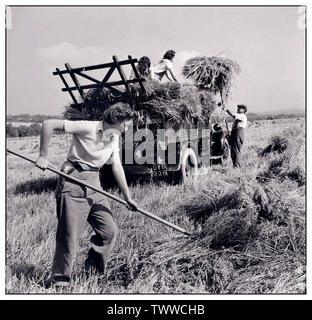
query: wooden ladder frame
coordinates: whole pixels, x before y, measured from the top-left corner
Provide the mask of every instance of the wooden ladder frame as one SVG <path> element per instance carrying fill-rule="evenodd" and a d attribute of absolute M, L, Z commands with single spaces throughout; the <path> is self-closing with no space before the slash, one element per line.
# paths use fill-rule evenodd
<path fill-rule="evenodd" d="M 91 106 L 103 87 L 109 88 L 114 94 L 122 94 L 122 92 L 114 87 L 122 85 L 123 84 L 129 97 L 130 104 L 134 105 L 134 99 L 131 93 L 129 84 L 138 83 L 144 94 L 146 91 L 143 82 L 145 79 L 140 77 L 135 64 L 139 60 L 131 58 L 130 54 L 126 60 L 119 61 L 115 54 L 112 58 L 113 62 L 82 67 L 72 68 L 69 63 L 65 63 L 65 70 L 60 70 L 58 67 L 53 73 L 53 75 L 59 75 L 64 85 L 63 92 L 68 92 L 73 100 L 74 104 L 78 104 L 78 101 L 73 92 L 77 90 L 84 103 L 86 100 L 85 90 L 88 89 L 97 88 L 97 92 L 92 96 L 92 100 L 88 101 Z M 84 72 L 101 69 L 106 69 L 109 68 L 102 80 L 92 77 Z M 135 77 L 131 80 L 127 79 L 122 67 L 122 66 L 131 64 Z M 122 80 L 109 82 L 109 80 L 116 69 L 121 79 Z M 91 84 L 81 85 L 79 81 L 78 76 L 82 77 L 91 81 Z M 66 80 L 64 75 L 69 75 L 74 85 L 75 86 L 70 86 Z"/>

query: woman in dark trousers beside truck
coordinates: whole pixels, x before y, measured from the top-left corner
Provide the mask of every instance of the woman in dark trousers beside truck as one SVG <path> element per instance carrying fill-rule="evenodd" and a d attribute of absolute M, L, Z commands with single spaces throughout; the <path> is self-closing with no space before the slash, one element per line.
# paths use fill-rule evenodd
<path fill-rule="evenodd" d="M 74 258 L 78 242 L 84 230 L 87 220 L 92 227 L 95 233 L 90 239 L 91 245 L 85 264 L 86 272 L 104 274 L 107 262 L 117 237 L 118 228 L 115 222 L 108 202 L 106 197 L 92 190 L 60 177 L 56 191 L 56 205 L 58 222 L 56 238 L 56 245 L 51 278 L 47 280 L 45 286 L 64 286 L 69 284 L 72 272 Z M 48 146 L 53 130 L 57 129 L 73 134 L 73 139 L 67 155 L 67 160 L 63 165 L 61 170 L 65 173 L 86 183 L 101 189 L 99 178 L 99 170 L 106 163 L 111 164 L 113 173 L 127 203 L 129 208 L 133 210 L 137 210 L 137 204 L 131 198 L 119 154 L 119 136 L 122 132 L 127 130 L 133 116 L 133 112 L 128 104 L 119 102 L 113 105 L 106 110 L 103 115 L 103 121 L 73 121 L 56 119 L 43 121 L 40 145 L 40 154 L 35 165 L 44 170 L 49 165 L 48 156 Z"/>
<path fill-rule="evenodd" d="M 233 114 L 227 109 L 228 110 L 226 110 L 229 115 L 234 118 L 230 139 L 231 152 L 231 156 L 233 164 L 233 166 L 237 168 L 241 167 L 240 158 L 241 149 L 243 145 L 244 141 L 244 130 L 247 126 L 247 115 L 246 117 L 247 107 L 244 105 L 237 105 L 237 113 Z"/>

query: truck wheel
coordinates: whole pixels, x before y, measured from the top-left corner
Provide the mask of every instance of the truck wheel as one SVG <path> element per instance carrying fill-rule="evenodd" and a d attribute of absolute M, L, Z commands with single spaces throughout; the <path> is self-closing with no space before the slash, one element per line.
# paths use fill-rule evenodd
<path fill-rule="evenodd" d="M 169 177 L 171 182 L 175 183 L 174 184 L 178 183 L 185 182 L 189 179 L 196 180 L 198 172 L 198 162 L 197 157 L 194 151 L 190 148 L 186 148 L 183 152 L 181 160 L 181 166 L 179 170 L 170 172 L 170 176 Z"/>

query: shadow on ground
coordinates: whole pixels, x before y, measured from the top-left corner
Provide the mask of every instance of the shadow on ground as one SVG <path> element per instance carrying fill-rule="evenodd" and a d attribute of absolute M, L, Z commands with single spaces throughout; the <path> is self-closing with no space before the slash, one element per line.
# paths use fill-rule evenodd
<path fill-rule="evenodd" d="M 57 181 L 57 177 L 45 177 L 47 178 L 34 179 L 21 183 L 17 184 L 15 188 L 13 189 L 13 193 L 16 195 L 31 194 L 38 194 L 50 192 L 54 191 L 56 187 Z"/>
<path fill-rule="evenodd" d="M 14 195 L 18 195 L 37 194 L 53 192 L 56 188 L 57 182 L 58 177 L 44 177 L 46 178 L 34 179 L 30 180 L 17 184 L 12 190 Z M 130 186 L 150 184 L 151 183 L 158 185 L 161 185 L 168 182 L 166 178 L 157 178 L 153 179 L 150 177 L 140 178 L 135 179 L 127 178 L 128 185 Z M 106 171 L 106 175 L 103 175 L 103 173 L 100 173 L 101 185 L 104 190 L 109 191 L 118 187 L 117 183 L 112 173 Z"/>

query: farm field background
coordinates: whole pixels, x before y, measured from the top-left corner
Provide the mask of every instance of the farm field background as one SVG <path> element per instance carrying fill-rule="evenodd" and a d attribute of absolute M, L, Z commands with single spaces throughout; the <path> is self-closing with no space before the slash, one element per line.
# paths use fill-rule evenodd
<path fill-rule="evenodd" d="M 131 194 L 141 207 L 192 232 L 193 237 L 186 237 L 138 213 L 131 212 L 119 204 L 111 202 L 113 213 L 119 227 L 119 235 L 104 279 L 86 278 L 83 269 L 92 229 L 88 226 L 80 242 L 71 285 L 63 293 L 256 293 L 305 293 L 305 244 L 305 131 L 303 118 L 277 120 L 253 121 L 246 130 L 243 157 L 244 168 L 235 171 L 229 162 L 221 166 L 202 168 L 196 184 L 189 180 L 183 185 L 171 185 L 164 182 L 130 185 Z M 54 192 L 56 178 L 54 174 L 41 171 L 29 162 L 8 153 L 7 160 L 6 267 L 6 288 L 8 293 L 55 293 L 54 289 L 43 289 L 42 282 L 49 274 L 54 254 L 56 222 Z M 7 138 L 7 148 L 36 160 L 39 150 L 39 137 Z M 56 135 L 51 139 L 49 157 L 53 166 L 60 167 L 65 159 L 71 138 L 67 135 Z M 118 189 L 112 189 L 113 194 L 119 194 Z"/>

